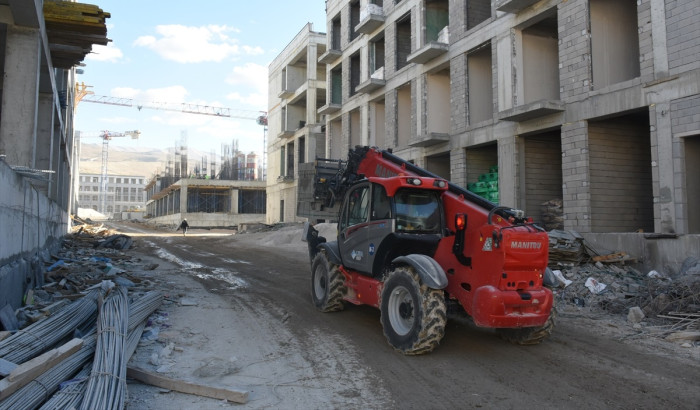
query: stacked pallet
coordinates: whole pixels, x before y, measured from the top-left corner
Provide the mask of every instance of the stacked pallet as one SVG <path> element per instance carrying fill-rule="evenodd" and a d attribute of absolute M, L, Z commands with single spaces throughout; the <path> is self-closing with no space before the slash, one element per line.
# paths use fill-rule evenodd
<path fill-rule="evenodd" d="M 467 188 L 470 191 L 492 202 L 498 204 L 499 202 L 498 177 L 498 166 L 495 165 L 490 167 L 487 173 L 480 174 L 478 182 L 468 183 Z"/>

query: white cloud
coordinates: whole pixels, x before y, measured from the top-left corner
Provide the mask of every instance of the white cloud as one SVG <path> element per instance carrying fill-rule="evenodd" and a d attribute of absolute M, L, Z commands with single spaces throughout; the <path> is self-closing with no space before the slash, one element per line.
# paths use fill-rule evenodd
<path fill-rule="evenodd" d="M 229 100 L 238 102 L 244 105 L 262 108 L 267 107 L 268 83 L 268 71 L 267 67 L 253 63 L 248 63 L 242 66 L 238 66 L 234 67 L 231 73 L 225 79 L 226 83 L 235 86 L 252 88 L 252 91 L 246 94 L 239 91 L 229 93 L 226 98 Z"/>
<path fill-rule="evenodd" d="M 166 87 L 143 90 L 126 87 L 113 88 L 111 91 L 112 96 L 120 98 L 127 98 L 143 102 L 170 103 L 181 103 L 186 102 L 186 96 L 189 94 L 185 87 L 177 85 Z"/>
<path fill-rule="evenodd" d="M 125 117 L 121 116 L 123 117 L 104 117 L 100 119 L 100 122 L 111 124 L 127 124 L 131 122 L 133 122 L 133 118 L 129 117 Z"/>
<path fill-rule="evenodd" d="M 267 101 L 267 96 L 262 94 L 254 93 L 249 94 L 244 96 L 239 93 L 235 92 L 227 95 L 226 98 L 231 101 L 236 102 L 235 106 L 251 106 L 255 107 L 262 108 L 266 107 Z"/>
<path fill-rule="evenodd" d="M 254 56 L 256 55 L 260 55 L 264 54 L 264 50 L 260 47 L 242 46 L 243 50 L 246 54 Z"/>
<path fill-rule="evenodd" d="M 154 51 L 164 59 L 181 63 L 220 62 L 231 57 L 244 53 L 254 55 L 264 53 L 260 47 L 238 46 L 238 40 L 228 35 L 232 33 L 239 33 L 238 29 L 224 25 L 208 25 L 199 27 L 179 25 L 160 25 L 156 27 L 157 36 L 141 36 L 135 40 L 134 45 L 147 48 Z"/>
<path fill-rule="evenodd" d="M 108 43 L 107 46 L 97 45 L 93 45 L 91 54 L 90 52 L 86 57 L 86 60 L 99 61 L 113 62 L 117 62 L 124 57 L 122 51 L 111 43 Z"/>

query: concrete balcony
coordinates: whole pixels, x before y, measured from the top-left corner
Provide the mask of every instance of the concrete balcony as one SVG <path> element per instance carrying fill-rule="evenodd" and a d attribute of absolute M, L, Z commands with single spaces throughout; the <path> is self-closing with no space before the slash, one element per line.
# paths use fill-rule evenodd
<path fill-rule="evenodd" d="M 495 3 L 496 10 L 515 14 L 518 13 L 526 8 L 531 6 L 541 0 L 497 0 Z"/>
<path fill-rule="evenodd" d="M 280 139 L 292 137 L 295 133 L 295 131 L 289 130 L 284 130 L 277 134 L 277 138 L 281 138 Z"/>
<path fill-rule="evenodd" d="M 334 62 L 343 55 L 341 50 L 331 49 L 329 49 L 318 58 L 318 62 L 325 64 L 330 64 Z"/>
<path fill-rule="evenodd" d="M 292 96 L 296 92 L 293 90 L 287 89 L 283 89 L 278 93 L 278 97 L 281 99 L 286 99 Z"/>
<path fill-rule="evenodd" d="M 498 117 L 500 120 L 520 122 L 557 113 L 561 113 L 566 110 L 563 102 L 556 100 L 541 100 L 499 112 Z"/>
<path fill-rule="evenodd" d="M 429 61 L 448 52 L 449 44 L 445 43 L 435 42 L 430 42 L 424 46 L 408 56 L 407 60 L 409 63 L 424 64 Z"/>
<path fill-rule="evenodd" d="M 338 111 L 342 108 L 342 105 L 337 103 L 330 103 L 325 105 L 318 109 L 317 113 L 320 115 L 325 115 L 334 113 Z"/>
<path fill-rule="evenodd" d="M 366 81 L 359 84 L 355 89 L 356 92 L 361 93 L 369 93 L 375 90 L 385 86 L 386 80 L 380 79 L 371 78 Z"/>
<path fill-rule="evenodd" d="M 377 89 L 385 86 L 386 82 L 384 78 L 384 67 L 381 67 L 372 74 L 368 80 L 361 83 L 356 87 L 355 91 L 359 93 L 369 93 Z"/>
<path fill-rule="evenodd" d="M 450 138 L 449 133 L 444 133 L 430 132 L 426 134 L 428 135 L 420 136 L 410 141 L 408 145 L 412 147 L 425 147 L 432 146 L 437 144 L 449 142 Z"/>
<path fill-rule="evenodd" d="M 385 23 L 385 18 L 382 7 L 373 4 L 369 4 L 365 9 L 363 9 L 360 15 L 360 21 L 354 29 L 357 32 L 365 34 L 370 34 Z"/>

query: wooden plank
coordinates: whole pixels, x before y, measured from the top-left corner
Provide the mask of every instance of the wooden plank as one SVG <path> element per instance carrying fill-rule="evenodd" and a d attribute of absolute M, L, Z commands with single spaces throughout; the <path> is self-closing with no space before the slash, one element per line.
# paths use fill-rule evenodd
<path fill-rule="evenodd" d="M 127 376 L 144 383 L 154 386 L 184 393 L 191 394 L 218 399 L 223 399 L 237 403 L 246 404 L 248 397 L 248 392 L 210 386 L 168 378 L 158 374 L 129 366 L 127 369 Z"/>
<path fill-rule="evenodd" d="M 0 381 L 0 401 L 7 397 L 68 357 L 79 350 L 83 343 L 83 339 L 75 338 L 58 348 L 53 349 L 18 366 L 5 378 Z"/>
<path fill-rule="evenodd" d="M 5 377 L 9 375 L 18 365 L 15 363 L 8 361 L 4 359 L 0 358 L 0 376 Z"/>

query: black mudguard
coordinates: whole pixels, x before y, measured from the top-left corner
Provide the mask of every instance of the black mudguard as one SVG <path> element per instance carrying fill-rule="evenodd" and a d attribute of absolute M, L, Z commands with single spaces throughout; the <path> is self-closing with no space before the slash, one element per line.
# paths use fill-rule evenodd
<path fill-rule="evenodd" d="M 446 274 L 440 265 L 432 258 L 426 255 L 418 254 L 409 254 L 411 255 L 402 256 L 395 258 L 391 263 L 398 264 L 405 264 L 414 268 L 424 283 L 429 287 L 433 289 L 443 289 L 447 286 L 448 282 Z"/>
<path fill-rule="evenodd" d="M 322 249 L 326 251 L 329 261 L 334 264 L 340 265 L 341 263 L 340 255 L 337 241 L 327 242 L 325 237 L 319 236 L 317 230 L 309 223 L 305 221 L 301 240 L 307 242 L 310 260 L 312 263 L 318 251 Z"/>

